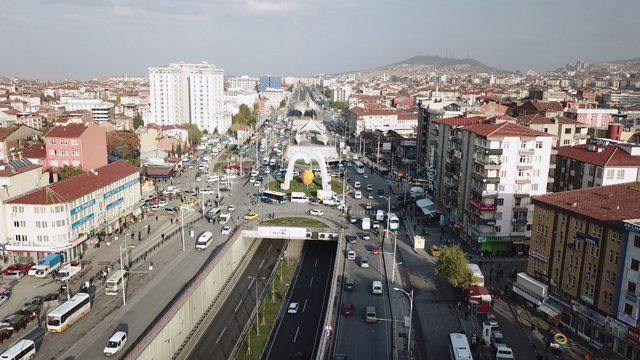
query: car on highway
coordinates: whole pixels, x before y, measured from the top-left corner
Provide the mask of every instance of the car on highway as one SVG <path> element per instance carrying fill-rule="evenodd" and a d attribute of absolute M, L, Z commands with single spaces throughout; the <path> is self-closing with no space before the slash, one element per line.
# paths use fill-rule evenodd
<path fill-rule="evenodd" d="M 246 220 L 251 220 L 256 219 L 259 215 L 259 214 L 255 212 L 251 212 L 245 215 L 244 215 L 243 219 Z"/>
<path fill-rule="evenodd" d="M 356 258 L 356 254 L 354 250 L 348 250 L 347 253 L 347 259 L 350 260 L 355 260 Z"/>
<path fill-rule="evenodd" d="M 369 177 L 370 176 L 366 173 L 362 175 L 364 179 L 368 179 Z"/>
<path fill-rule="evenodd" d="M 377 255 L 381 254 L 381 248 L 379 246 L 375 246 L 371 248 L 371 254 Z"/>
<path fill-rule="evenodd" d="M 256 181 L 256 177 L 252 177 L 254 176 L 250 177 L 249 181 L 250 183 L 254 183 Z"/>
<path fill-rule="evenodd" d="M 358 181 L 357 180 L 354 184 L 354 188 L 356 189 L 360 189 L 361 187 L 361 183 Z"/>
<path fill-rule="evenodd" d="M 221 234 L 224 235 L 229 235 L 231 231 L 231 228 L 229 226 L 225 226 L 221 228 Z"/>
<path fill-rule="evenodd" d="M 361 191 L 357 190 L 359 191 L 355 191 L 354 194 L 354 198 L 356 199 L 360 199 L 362 198 L 362 194 Z"/>
<path fill-rule="evenodd" d="M 200 176 L 196 176 L 195 179 L 196 182 L 198 182 L 202 181 L 202 177 Z"/>
<path fill-rule="evenodd" d="M 297 314 L 299 309 L 299 303 L 295 302 L 290 302 L 287 311 L 287 313 L 292 314 Z"/>
<path fill-rule="evenodd" d="M 373 208 L 373 204 L 371 203 L 367 203 L 365 206 L 366 210 L 371 210 Z"/>
<path fill-rule="evenodd" d="M 384 194 L 384 189 L 382 188 L 378 188 L 378 195 L 384 195 L 385 193 Z"/>
<path fill-rule="evenodd" d="M 381 226 L 379 221 L 378 220 L 374 220 L 372 226 L 373 229 L 379 229 L 380 227 Z"/>
<path fill-rule="evenodd" d="M 367 193 L 367 199 L 374 199 L 374 198 L 373 194 L 369 193 L 368 195 Z"/>
<path fill-rule="evenodd" d="M 209 195 L 214 194 L 214 190 L 210 188 L 201 188 L 200 190 L 199 188 L 199 193 L 203 195 Z"/>
<path fill-rule="evenodd" d="M 373 186 L 371 184 L 367 184 L 366 186 L 366 190 L 369 191 L 373 191 Z"/>
<path fill-rule="evenodd" d="M 362 257 L 360 260 L 360 267 L 363 268 L 369 268 L 369 261 L 367 257 Z"/>
<path fill-rule="evenodd" d="M 357 241 L 357 236 L 351 235 L 345 235 L 345 239 L 347 243 L 351 244 L 355 244 Z"/>
<path fill-rule="evenodd" d="M 227 210 L 228 212 L 232 212 L 235 211 L 236 208 L 234 204 L 231 204 L 227 206 Z"/>
<path fill-rule="evenodd" d="M 320 209 L 312 209 L 308 212 L 312 215 L 318 216 L 322 216 L 323 215 L 323 211 Z"/>
<path fill-rule="evenodd" d="M 356 223 L 358 219 L 356 218 L 358 217 L 356 217 L 352 215 L 352 216 L 349 217 L 349 222 L 352 223 Z"/>
<path fill-rule="evenodd" d="M 377 316 L 377 314 L 375 306 L 368 305 L 370 306 L 366 306 L 365 311 L 365 321 L 368 322 L 376 322 L 378 321 Z"/>
<path fill-rule="evenodd" d="M 251 170 L 250 176 L 255 178 L 256 177 L 260 174 L 259 173 L 257 170 L 253 170 L 252 172 Z"/>
<path fill-rule="evenodd" d="M 259 181 L 256 180 L 253 184 L 254 187 L 259 187 L 263 184 L 261 183 L 263 182 Z"/>
<path fill-rule="evenodd" d="M 356 283 L 354 279 L 349 277 L 346 277 L 344 282 L 345 290 L 350 291 L 354 290 L 356 286 Z"/>
<path fill-rule="evenodd" d="M 364 234 L 363 236 L 363 240 L 366 241 L 372 240 L 371 239 L 371 238 L 369 234 Z"/>
<path fill-rule="evenodd" d="M 353 303 L 347 302 L 346 302 L 342 304 L 341 313 L 346 316 L 350 316 L 353 315 L 354 310 L 354 306 Z"/>
<path fill-rule="evenodd" d="M 371 287 L 373 295 L 374 294 L 383 294 L 383 289 L 382 282 L 377 280 L 373 280 L 375 281 L 372 281 L 372 287 Z"/>
<path fill-rule="evenodd" d="M 124 346 L 127 341 L 127 336 L 126 332 L 122 331 L 118 331 L 113 334 L 107 343 L 103 351 L 104 355 L 108 357 L 114 355 L 120 351 Z"/>

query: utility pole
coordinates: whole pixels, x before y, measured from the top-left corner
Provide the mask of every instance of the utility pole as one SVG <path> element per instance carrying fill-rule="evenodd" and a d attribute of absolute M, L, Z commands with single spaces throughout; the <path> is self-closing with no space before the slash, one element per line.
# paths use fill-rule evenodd
<path fill-rule="evenodd" d="M 180 219 L 181 231 L 182 249 L 183 252 L 186 252 L 185 247 L 184 228 L 184 209 L 182 208 L 180 208 L 181 220 Z"/>
<path fill-rule="evenodd" d="M 377 150 L 376 161 L 376 167 L 379 168 L 380 149 L 380 136 L 378 136 Z"/>

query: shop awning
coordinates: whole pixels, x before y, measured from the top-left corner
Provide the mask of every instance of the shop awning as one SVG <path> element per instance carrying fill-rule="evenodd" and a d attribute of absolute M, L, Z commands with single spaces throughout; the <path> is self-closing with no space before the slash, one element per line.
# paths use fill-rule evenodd
<path fill-rule="evenodd" d="M 436 210 L 433 201 L 427 198 L 423 198 L 416 201 L 416 205 L 420 208 L 424 215 L 430 216 L 436 213 Z"/>
<path fill-rule="evenodd" d="M 558 302 L 551 298 L 547 298 L 542 304 L 538 306 L 538 311 L 539 311 L 545 314 L 551 318 L 554 318 L 562 314 L 562 305 L 558 303 Z"/>

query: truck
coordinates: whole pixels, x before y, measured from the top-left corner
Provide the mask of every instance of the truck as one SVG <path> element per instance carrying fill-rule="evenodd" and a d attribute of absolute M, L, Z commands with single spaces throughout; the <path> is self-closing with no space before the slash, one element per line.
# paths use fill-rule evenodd
<path fill-rule="evenodd" d="M 370 230 L 371 226 L 371 222 L 369 217 L 363 217 L 362 220 L 362 230 Z"/>
<path fill-rule="evenodd" d="M 58 272 L 58 280 L 63 281 L 63 282 L 68 280 L 80 272 L 82 268 L 81 263 L 77 262 L 70 262 L 62 266 Z"/>
<path fill-rule="evenodd" d="M 29 270 L 29 275 L 33 275 L 37 277 L 45 277 L 49 274 L 57 269 L 61 266 L 61 254 L 54 253 L 46 256 L 38 261 L 37 265 L 33 267 Z"/>

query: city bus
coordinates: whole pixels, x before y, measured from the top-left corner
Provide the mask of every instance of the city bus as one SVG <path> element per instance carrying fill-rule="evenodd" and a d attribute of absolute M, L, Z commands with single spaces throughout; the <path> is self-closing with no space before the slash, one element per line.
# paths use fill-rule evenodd
<path fill-rule="evenodd" d="M 357 160 L 356 159 L 353 163 L 357 174 L 364 174 L 365 172 L 365 167 L 363 163 Z"/>
<path fill-rule="evenodd" d="M 389 229 L 390 230 L 398 230 L 400 225 L 400 221 L 396 214 L 394 213 L 388 213 Z"/>
<path fill-rule="evenodd" d="M 122 286 L 122 283 L 127 275 L 126 271 L 122 269 L 118 269 L 109 277 L 105 284 L 105 295 L 117 295 L 119 290 Z"/>
<path fill-rule="evenodd" d="M 88 313 L 91 307 L 90 298 L 90 294 L 79 292 L 70 299 L 47 314 L 47 330 L 51 332 L 63 332 L 76 321 Z"/>
<path fill-rule="evenodd" d="M 471 351 L 466 335 L 459 333 L 451 333 L 449 342 L 450 356 L 451 360 L 473 360 L 471 353 Z"/>
<path fill-rule="evenodd" d="M 283 204 L 287 202 L 287 194 L 280 192 L 268 190 L 264 190 L 266 191 L 261 192 L 259 196 L 258 197 L 259 199 L 267 202 Z"/>
<path fill-rule="evenodd" d="M 0 359 L 5 360 L 14 360 L 31 359 L 35 357 L 36 353 L 36 347 L 34 341 L 28 339 L 24 339 L 19 341 L 13 346 L 0 355 Z"/>

